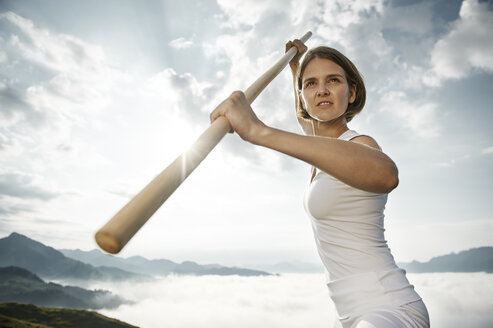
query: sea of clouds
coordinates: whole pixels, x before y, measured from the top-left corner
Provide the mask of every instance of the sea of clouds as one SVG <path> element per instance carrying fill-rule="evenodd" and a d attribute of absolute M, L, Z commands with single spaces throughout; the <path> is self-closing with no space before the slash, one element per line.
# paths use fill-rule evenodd
<path fill-rule="evenodd" d="M 172 276 L 164 277 L 152 282 L 134 282 L 98 284 L 90 287 L 108 289 L 125 298 L 136 302 L 131 305 L 124 305 L 112 310 L 99 310 L 103 314 L 142 327 L 150 328 L 155 327 L 181 328 L 206 327 L 222 328 L 231 327 L 284 327 L 331 327 L 336 315 L 328 295 L 323 274 L 284 274 L 279 276 L 256 277 L 222 276 Z M 479 273 L 430 273 L 428 274 L 408 274 L 408 277 L 425 301 L 430 313 L 431 325 L 435 328 L 455 327 L 484 328 L 493 326 L 493 299 L 491 295 L 493 288 L 493 274 Z"/>

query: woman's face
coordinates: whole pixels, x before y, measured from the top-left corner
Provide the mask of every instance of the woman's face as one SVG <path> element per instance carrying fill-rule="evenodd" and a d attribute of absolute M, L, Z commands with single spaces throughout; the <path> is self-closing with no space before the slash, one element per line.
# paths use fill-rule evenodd
<path fill-rule="evenodd" d="M 315 57 L 306 65 L 302 78 L 302 99 L 304 106 L 311 117 L 322 122 L 328 122 L 342 117 L 346 110 L 349 104 L 354 102 L 356 95 L 355 85 L 349 87 L 343 68 L 329 59 Z"/>

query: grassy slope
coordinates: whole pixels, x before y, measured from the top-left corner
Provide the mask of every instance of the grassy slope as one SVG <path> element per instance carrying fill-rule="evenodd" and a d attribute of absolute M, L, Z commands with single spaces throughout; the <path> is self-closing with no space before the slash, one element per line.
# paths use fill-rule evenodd
<path fill-rule="evenodd" d="M 123 328 L 136 327 L 118 320 L 106 317 L 96 312 L 91 311 L 55 308 L 37 307 L 33 305 L 23 304 L 10 302 L 0 304 L 0 326 L 8 328 L 33 327 L 40 328 L 70 328 L 74 327 L 83 328 L 91 328 L 95 327 L 102 328 Z"/>

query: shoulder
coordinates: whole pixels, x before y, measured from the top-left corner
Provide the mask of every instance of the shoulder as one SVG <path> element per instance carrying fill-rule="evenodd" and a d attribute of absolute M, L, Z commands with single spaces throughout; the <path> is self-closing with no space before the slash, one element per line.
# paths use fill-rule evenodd
<path fill-rule="evenodd" d="M 378 144 L 375 139 L 367 135 L 360 135 L 351 139 L 350 141 L 353 142 L 359 143 L 376 149 L 381 150 L 381 148 Z"/>

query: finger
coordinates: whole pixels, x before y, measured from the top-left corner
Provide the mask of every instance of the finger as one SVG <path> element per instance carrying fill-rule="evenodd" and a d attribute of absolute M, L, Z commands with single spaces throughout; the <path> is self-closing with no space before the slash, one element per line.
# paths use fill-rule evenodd
<path fill-rule="evenodd" d="M 225 102 L 230 98 L 227 98 L 221 102 L 210 114 L 210 121 L 211 123 L 215 121 L 219 116 L 224 116 L 224 110 Z"/>
<path fill-rule="evenodd" d="M 235 105 L 245 103 L 247 102 L 245 94 L 242 91 L 238 90 L 232 93 L 230 98 L 233 102 Z"/>
<path fill-rule="evenodd" d="M 307 49 L 306 45 L 300 40 L 297 39 L 293 41 L 294 47 L 295 45 L 298 50 L 298 54 L 303 54 Z"/>
<path fill-rule="evenodd" d="M 293 42 L 292 41 L 288 41 L 285 46 L 285 50 L 286 52 L 293 46 Z"/>
<path fill-rule="evenodd" d="M 233 105 L 233 101 L 231 96 L 221 102 L 210 114 L 210 123 L 212 124 L 215 120 L 221 116 L 224 116 L 229 121 L 227 114 L 227 109 L 231 107 Z M 234 129 L 231 125 L 231 129 L 227 132 L 230 133 L 234 133 Z"/>

